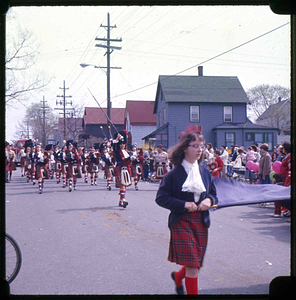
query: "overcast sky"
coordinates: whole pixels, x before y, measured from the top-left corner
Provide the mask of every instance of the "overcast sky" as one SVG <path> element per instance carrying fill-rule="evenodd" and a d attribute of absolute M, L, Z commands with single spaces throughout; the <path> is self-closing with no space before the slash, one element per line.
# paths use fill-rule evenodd
<path fill-rule="evenodd" d="M 118 7 L 12 7 L 8 13 L 15 18 L 7 22 L 7 37 L 16 33 L 17 25 L 32 32 L 36 41 L 40 45 L 37 63 L 32 70 L 42 70 L 53 80 L 45 89 L 30 94 L 25 106 L 18 104 L 17 109 L 9 108 L 6 112 L 6 139 L 10 141 L 15 138 L 15 125 L 24 117 L 26 106 L 41 101 L 44 96 L 50 106 L 56 108 L 56 96 L 61 94 L 64 79 L 68 89 L 66 94 L 71 96 L 74 103 L 81 105 L 98 107 L 86 88 L 89 88 L 103 107 L 107 107 L 106 76 L 102 69 L 90 67 L 80 68 L 80 62 L 106 67 L 105 49 L 94 46 L 103 42 L 95 41 L 95 37 L 106 38 L 106 29 L 99 25 L 107 25 L 107 13 L 110 13 L 110 24 L 117 27 L 111 30 L 111 38 L 122 38 L 122 42 L 113 42 L 114 46 L 123 47 L 111 53 L 111 66 L 123 68 L 111 70 L 111 95 L 112 107 L 125 107 L 126 100 L 155 100 L 158 75 L 198 75 L 197 65 L 203 65 L 205 76 L 237 76 L 245 90 L 260 84 L 278 84 L 290 88 L 290 25 L 284 26 L 270 33 L 217 58 L 214 57 L 237 46 L 241 45 L 290 21 L 290 16 L 274 14 L 268 6 L 253 7 L 233 6 L 161 6 L 146 7 L 142 6 Z"/>

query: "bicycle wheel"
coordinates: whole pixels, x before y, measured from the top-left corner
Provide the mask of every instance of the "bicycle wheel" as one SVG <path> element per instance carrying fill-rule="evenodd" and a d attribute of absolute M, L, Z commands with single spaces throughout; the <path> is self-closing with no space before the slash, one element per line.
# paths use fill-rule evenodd
<path fill-rule="evenodd" d="M 10 283 L 15 279 L 19 272 L 21 267 L 22 259 L 21 252 L 19 247 L 15 240 L 8 234 L 6 232 L 6 279 L 8 283 Z"/>

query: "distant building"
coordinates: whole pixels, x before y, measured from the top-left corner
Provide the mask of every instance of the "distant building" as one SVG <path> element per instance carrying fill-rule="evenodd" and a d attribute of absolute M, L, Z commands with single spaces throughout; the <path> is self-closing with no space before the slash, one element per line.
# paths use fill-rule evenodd
<path fill-rule="evenodd" d="M 84 132 L 100 139 L 104 139 L 104 137 L 111 138 L 110 132 L 113 138 L 114 133 L 116 132 L 112 125 L 110 127 L 110 131 L 107 125 L 107 119 L 105 115 L 99 107 L 85 107 L 85 109 L 82 124 L 83 130 Z M 123 130 L 124 120 L 125 108 L 111 108 L 111 113 L 110 118 L 114 126 L 116 127 L 117 131 Z M 107 108 L 103 108 L 103 109 L 107 116 Z"/>
<path fill-rule="evenodd" d="M 144 143 L 142 139 L 145 136 L 156 129 L 156 116 L 153 112 L 154 106 L 154 101 L 147 101 L 127 100 L 126 103 L 124 123 L 124 129 L 126 129 L 128 133 L 128 140 L 129 144 L 134 144 L 141 145 Z"/>
<path fill-rule="evenodd" d="M 278 135 L 278 143 L 285 141 L 290 141 L 291 127 L 291 117 L 290 113 L 291 109 L 291 99 L 282 100 L 279 96 L 278 102 L 269 106 L 268 109 L 263 112 L 256 121 L 256 124 L 267 126 L 275 127 L 279 128 Z"/>
<path fill-rule="evenodd" d="M 201 126 L 206 143 L 211 142 L 215 148 L 219 148 L 225 144 L 228 148 L 235 143 L 246 148 L 254 142 L 259 144 L 268 143 L 271 150 L 277 143 L 277 128 L 253 124 L 247 117 L 247 108 L 248 98 L 238 78 L 227 76 L 203 76 L 203 69 L 199 66 L 199 76 L 159 76 L 154 108 L 154 112 L 157 118 L 157 129 L 144 137 L 144 140 L 148 143 L 149 139 L 155 139 L 154 144 L 161 144 L 166 148 L 171 147 L 177 143 L 179 134 L 191 125 L 197 125 Z"/>

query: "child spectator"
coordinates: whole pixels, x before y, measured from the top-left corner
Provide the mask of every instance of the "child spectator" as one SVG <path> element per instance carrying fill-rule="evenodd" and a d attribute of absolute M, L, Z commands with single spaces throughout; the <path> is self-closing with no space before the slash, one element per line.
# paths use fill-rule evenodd
<path fill-rule="evenodd" d="M 219 176 L 216 177 L 221 177 L 221 173 L 223 169 L 224 165 L 222 158 L 220 156 L 220 152 L 219 150 L 215 150 L 214 153 L 215 161 L 217 164 L 217 168 L 216 168 L 211 172 L 215 174 L 216 174 L 217 171 Z"/>

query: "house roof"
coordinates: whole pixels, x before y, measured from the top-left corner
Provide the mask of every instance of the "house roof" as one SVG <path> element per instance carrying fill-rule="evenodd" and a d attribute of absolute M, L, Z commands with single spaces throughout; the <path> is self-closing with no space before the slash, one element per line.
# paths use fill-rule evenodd
<path fill-rule="evenodd" d="M 143 101 L 131 100 L 127 100 L 126 103 L 126 111 L 129 115 L 130 124 L 133 125 L 156 125 L 156 115 L 153 114 L 154 102 L 155 101 Z"/>
<path fill-rule="evenodd" d="M 290 98 L 287 99 L 279 102 L 272 104 L 260 115 L 256 121 L 258 121 L 270 118 L 270 117 L 272 114 L 272 112 L 276 112 L 276 111 L 280 112 L 280 110 L 286 108 L 284 109 L 289 109 L 291 108 L 287 105 L 290 104 Z"/>
<path fill-rule="evenodd" d="M 144 139 L 149 137 L 154 136 L 160 132 L 164 129 L 168 127 L 168 123 L 165 124 L 158 128 L 154 131 L 142 138 L 143 141 Z"/>
<path fill-rule="evenodd" d="M 159 75 L 158 90 L 160 87 L 164 95 L 164 100 L 167 102 L 192 102 L 239 103 L 248 103 L 249 101 L 247 96 L 238 78 L 231 76 L 175 76 Z M 154 113 L 156 112 L 157 98 L 155 102 Z"/>
<path fill-rule="evenodd" d="M 218 129 L 262 129 L 266 130 L 267 129 L 274 130 L 278 130 L 278 128 L 265 126 L 252 123 L 248 118 L 248 121 L 245 123 L 229 123 L 225 122 L 219 125 L 214 128 L 213 129 L 213 130 Z"/>
<path fill-rule="evenodd" d="M 104 124 L 108 121 L 107 120 L 105 115 L 106 113 L 107 116 L 107 108 L 91 107 L 85 107 L 85 111 L 83 117 L 84 125 L 89 124 Z M 124 122 L 124 114 L 125 108 L 111 108 L 111 112 L 110 117 L 112 123 L 115 124 L 123 124 Z M 105 114 L 101 110 L 103 109 L 104 110 Z"/>

